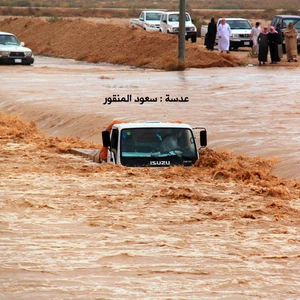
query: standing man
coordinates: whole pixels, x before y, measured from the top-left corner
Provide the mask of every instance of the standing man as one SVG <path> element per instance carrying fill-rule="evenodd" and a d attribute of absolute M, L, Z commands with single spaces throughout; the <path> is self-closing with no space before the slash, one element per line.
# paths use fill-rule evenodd
<path fill-rule="evenodd" d="M 278 23 L 276 26 L 276 30 L 278 34 L 278 54 L 280 59 L 282 59 L 283 55 L 283 50 L 282 46 L 283 40 L 283 33 L 282 33 L 280 24 Z"/>
<path fill-rule="evenodd" d="M 230 43 L 230 38 L 232 35 L 230 26 L 226 22 L 225 18 L 222 18 L 222 19 L 217 29 L 218 39 L 218 50 L 222 53 L 223 51 L 227 51 L 225 52 L 230 53 L 229 51 Z"/>
<path fill-rule="evenodd" d="M 290 22 L 284 32 L 285 41 L 286 45 L 286 50 L 287 58 L 288 62 L 294 61 L 297 62 L 297 40 L 298 32 L 296 28 L 295 29 L 292 22 Z"/>
<path fill-rule="evenodd" d="M 260 35 L 261 29 L 259 21 L 258 23 L 257 21 L 254 27 L 253 26 L 251 30 L 250 37 L 251 39 L 253 44 L 252 48 L 254 53 L 258 53 L 258 45 L 257 40 L 259 33 Z"/>
<path fill-rule="evenodd" d="M 271 64 L 277 64 L 280 60 L 278 53 L 278 34 L 274 27 L 272 26 L 270 26 L 270 30 L 268 34 L 268 40 L 270 52 L 271 62 Z"/>
<path fill-rule="evenodd" d="M 259 35 L 257 41 L 258 39 L 258 57 L 259 65 L 263 65 L 267 62 L 268 54 L 268 27 L 264 25 L 263 30 Z"/>

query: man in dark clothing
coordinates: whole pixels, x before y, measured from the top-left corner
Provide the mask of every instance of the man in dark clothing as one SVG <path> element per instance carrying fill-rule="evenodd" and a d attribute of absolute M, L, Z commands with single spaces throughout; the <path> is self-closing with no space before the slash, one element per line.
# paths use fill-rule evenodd
<path fill-rule="evenodd" d="M 272 26 L 270 26 L 270 31 L 268 34 L 268 40 L 270 52 L 271 60 L 271 64 L 275 64 L 280 61 L 280 59 L 278 53 L 278 34 L 274 27 Z"/>
<path fill-rule="evenodd" d="M 208 25 L 208 30 L 206 35 L 205 36 L 205 41 L 206 49 L 213 51 L 216 37 L 217 29 L 216 23 L 215 22 L 213 17 Z"/>
<path fill-rule="evenodd" d="M 258 57 L 259 65 L 263 65 L 267 62 L 268 58 L 268 27 L 264 25 L 263 30 L 259 35 L 258 38 Z"/>
<path fill-rule="evenodd" d="M 283 55 L 283 50 L 282 46 L 283 40 L 283 35 L 282 33 L 280 24 L 278 23 L 276 26 L 276 30 L 278 34 L 278 54 L 280 59 L 282 59 Z"/>

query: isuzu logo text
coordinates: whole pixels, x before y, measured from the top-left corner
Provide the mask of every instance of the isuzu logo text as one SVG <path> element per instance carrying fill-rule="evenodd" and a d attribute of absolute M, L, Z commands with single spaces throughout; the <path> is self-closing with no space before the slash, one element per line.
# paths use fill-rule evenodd
<path fill-rule="evenodd" d="M 170 165 L 170 161 L 150 161 L 150 166 L 168 166 Z"/>

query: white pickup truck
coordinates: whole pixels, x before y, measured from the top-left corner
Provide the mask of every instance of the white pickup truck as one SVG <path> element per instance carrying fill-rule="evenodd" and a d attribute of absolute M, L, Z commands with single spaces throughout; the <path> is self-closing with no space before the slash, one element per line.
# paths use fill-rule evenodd
<path fill-rule="evenodd" d="M 102 132 L 103 147 L 100 156 L 103 162 L 105 162 L 131 167 L 164 167 L 176 165 L 190 166 L 195 163 L 199 156 L 199 149 L 207 146 L 207 136 L 206 129 L 202 127 L 197 127 L 193 128 L 189 125 L 177 122 L 173 123 L 169 122 L 164 123 L 158 122 L 123 123 L 118 121 L 109 125 L 108 129 Z M 197 147 L 196 140 L 194 133 L 196 129 L 200 130 L 200 136 L 199 148 Z"/>
<path fill-rule="evenodd" d="M 162 33 L 177 34 L 179 33 L 179 17 L 180 13 L 175 11 L 173 12 L 163 12 L 161 16 L 160 26 L 160 30 Z M 191 39 L 191 43 L 195 43 L 197 39 L 197 29 L 195 25 L 194 25 L 190 16 L 189 13 L 186 13 L 185 24 L 186 31 L 185 34 L 185 38 L 186 40 Z"/>
<path fill-rule="evenodd" d="M 30 65 L 34 63 L 34 56 L 31 49 L 24 47 L 24 42 L 20 42 L 14 34 L 6 32 L 1 32 L 0 30 L 0 64 L 17 64 Z"/>
<path fill-rule="evenodd" d="M 148 31 L 159 31 L 160 27 L 160 20 L 162 12 L 163 11 L 142 11 L 138 19 L 130 19 L 130 26 L 133 27 L 139 28 Z"/>
<path fill-rule="evenodd" d="M 232 49 L 236 50 L 240 47 L 252 47 L 252 41 L 250 40 L 250 36 L 252 27 L 250 23 L 247 19 L 239 18 L 226 18 L 226 21 L 229 25 L 231 29 L 232 35 L 230 39 L 230 49 Z M 207 32 L 207 27 L 209 26 L 203 25 L 201 27 L 201 37 L 205 39 L 205 35 Z M 220 23 L 222 19 L 218 19 L 217 27 Z M 216 44 L 218 44 L 218 36 L 216 36 Z"/>

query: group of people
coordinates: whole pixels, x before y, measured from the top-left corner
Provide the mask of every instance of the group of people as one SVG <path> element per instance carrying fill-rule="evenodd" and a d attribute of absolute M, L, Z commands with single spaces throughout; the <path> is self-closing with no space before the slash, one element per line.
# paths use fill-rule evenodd
<path fill-rule="evenodd" d="M 280 27 L 280 24 L 277 24 L 276 29 L 271 25 L 269 31 L 266 25 L 261 31 L 260 23 L 256 22 L 255 26 L 253 26 L 250 36 L 253 44 L 252 48 L 254 53 L 258 54 L 259 65 L 265 64 L 268 60 L 268 54 L 270 50 L 271 64 L 275 64 L 281 60 L 283 56 L 283 50 L 282 46 L 283 40 L 283 34 Z M 230 44 L 230 37 L 232 36 L 231 29 L 225 18 L 223 18 L 218 26 L 215 22 L 214 18 L 212 18 L 209 24 L 205 40 L 206 49 L 213 51 L 216 37 L 218 34 L 218 50 L 221 52 L 225 51 L 229 54 Z M 294 27 L 292 22 L 290 22 L 284 32 L 285 46 L 287 58 L 288 62 L 297 61 L 297 41 L 298 31 Z"/>
<path fill-rule="evenodd" d="M 265 64 L 268 60 L 268 51 L 270 51 L 271 64 L 275 64 L 281 60 L 283 56 L 283 34 L 281 28 L 279 24 L 275 27 L 271 25 L 269 31 L 267 26 L 264 26 L 262 31 L 258 30 L 259 34 L 252 37 L 253 45 L 253 50 L 258 53 L 258 57 L 259 65 Z M 297 41 L 298 31 L 294 27 L 292 22 L 290 22 L 284 32 L 285 46 L 286 54 L 288 62 L 297 61 Z M 259 24 L 257 21 L 256 25 L 259 29 Z"/>
<path fill-rule="evenodd" d="M 229 54 L 230 42 L 230 38 L 232 35 L 230 26 L 226 23 L 226 19 L 224 17 L 221 21 L 218 27 L 213 17 L 208 25 L 207 33 L 205 37 L 205 44 L 207 49 L 211 51 L 213 51 L 216 37 L 218 34 L 218 50 L 221 52 L 225 51 Z"/>

